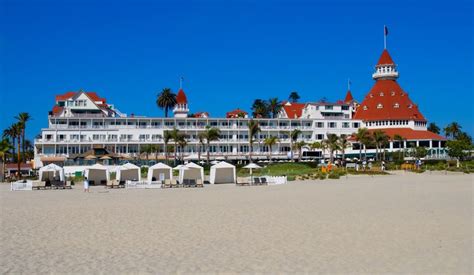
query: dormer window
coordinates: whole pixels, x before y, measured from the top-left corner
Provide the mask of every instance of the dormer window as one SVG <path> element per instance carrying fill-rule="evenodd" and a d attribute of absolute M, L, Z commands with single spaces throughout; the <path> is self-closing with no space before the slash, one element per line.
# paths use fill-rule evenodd
<path fill-rule="evenodd" d="M 369 98 L 373 98 L 373 94 L 368 95 L 371 97 Z"/>
<path fill-rule="evenodd" d="M 383 107 L 383 106 L 380 102 L 377 106 L 377 109 L 382 109 Z"/>
<path fill-rule="evenodd" d="M 363 106 L 363 110 L 367 110 L 368 109 L 367 106 Z"/>
<path fill-rule="evenodd" d="M 391 94 L 391 96 L 395 96 L 395 91 L 392 91 Z"/>
<path fill-rule="evenodd" d="M 414 106 L 411 104 L 409 104 L 408 107 L 410 109 Z"/>
<path fill-rule="evenodd" d="M 380 96 L 383 97 L 384 95 L 384 93 L 382 92 L 380 92 Z"/>
<path fill-rule="evenodd" d="M 393 107 L 395 108 L 399 108 L 399 103 L 395 103 Z"/>

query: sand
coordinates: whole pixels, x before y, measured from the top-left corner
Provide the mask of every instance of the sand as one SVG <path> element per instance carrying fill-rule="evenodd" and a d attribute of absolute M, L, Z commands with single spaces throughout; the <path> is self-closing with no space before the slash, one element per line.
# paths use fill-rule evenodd
<path fill-rule="evenodd" d="M 0 186 L 1 225 L 0 240 L 0 273 L 203 273 L 227 272 L 232 273 L 293 273 L 298 272 L 341 273 L 438 273 L 450 274 L 472 273 L 473 239 L 473 176 L 462 174 L 414 174 L 401 172 L 391 176 L 354 176 L 337 180 L 295 182 L 280 186 L 237 187 L 232 185 L 205 186 L 201 189 L 135 190 L 106 190 L 102 187 L 92 188 L 92 193 L 84 195 L 78 186 L 73 190 L 23 191 L 11 192 L 6 184 Z"/>

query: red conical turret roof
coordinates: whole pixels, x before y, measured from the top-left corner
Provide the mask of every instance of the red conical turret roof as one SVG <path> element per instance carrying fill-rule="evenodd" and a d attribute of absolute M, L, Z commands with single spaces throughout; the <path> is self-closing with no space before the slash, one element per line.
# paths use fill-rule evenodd
<path fill-rule="evenodd" d="M 180 89 L 177 94 L 176 98 L 177 104 L 187 104 L 187 98 L 183 90 L 184 89 Z"/>
<path fill-rule="evenodd" d="M 377 66 L 380 65 L 386 65 L 395 64 L 393 60 L 387 50 L 388 49 L 384 49 L 380 57 L 378 63 L 377 61 Z"/>
<path fill-rule="evenodd" d="M 353 97 L 350 90 L 348 90 L 346 96 L 344 100 L 344 103 L 349 103 L 353 101 Z"/>

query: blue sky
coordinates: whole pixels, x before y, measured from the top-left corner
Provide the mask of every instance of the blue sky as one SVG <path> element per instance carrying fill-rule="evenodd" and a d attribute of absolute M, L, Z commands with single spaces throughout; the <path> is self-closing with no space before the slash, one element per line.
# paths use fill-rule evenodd
<path fill-rule="evenodd" d="M 33 117 L 27 134 L 32 139 L 47 123 L 47 113 L 54 105 L 54 96 L 71 90 L 96 91 L 127 114 L 162 116 L 162 111 L 155 106 L 155 97 L 162 88 L 169 87 L 177 92 L 180 75 L 185 78 L 184 86 L 192 112 L 207 111 L 213 116 L 224 116 L 226 112 L 238 107 L 248 110 L 254 99 L 276 97 L 285 100 L 291 91 L 297 90 L 303 101 L 314 101 L 325 97 L 332 101 L 343 98 L 347 88 L 347 79 L 351 78 L 354 97 L 361 101 L 373 84 L 371 76 L 375 64 L 383 49 L 383 24 L 389 27 L 388 48 L 400 71 L 400 83 L 428 120 L 443 126 L 452 121 L 458 121 L 467 132 L 473 133 L 473 14 L 472 1 L 451 1 L 444 3 L 432 1 L 279 1 L 8 1 L 0 0 L 0 91 L 1 95 L 0 130 L 14 121 L 13 116 L 22 111 L 30 112 Z"/>

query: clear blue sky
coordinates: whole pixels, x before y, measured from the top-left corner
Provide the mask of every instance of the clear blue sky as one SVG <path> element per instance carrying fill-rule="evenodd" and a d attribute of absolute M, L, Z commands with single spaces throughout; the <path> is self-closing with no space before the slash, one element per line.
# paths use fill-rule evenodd
<path fill-rule="evenodd" d="M 445 4 L 434 1 L 312 1 L 205 1 L 8 1 L 0 0 L 0 89 L 1 97 L 0 130 L 13 123 L 13 116 L 22 111 L 28 111 L 33 117 L 27 134 L 32 139 L 47 123 L 47 114 L 54 104 L 54 96 L 70 90 L 96 91 L 124 112 L 152 116 L 163 116 L 155 105 L 156 94 L 165 86 L 177 91 L 181 74 L 185 79 L 184 86 L 192 112 L 207 111 L 213 116 L 224 116 L 226 112 L 237 107 L 248 110 L 254 99 L 276 97 L 285 100 L 292 89 L 298 91 L 304 101 L 314 101 L 326 96 L 330 101 L 345 97 L 347 78 L 352 79 L 352 88 L 355 98 L 361 101 L 373 84 L 371 76 L 375 64 L 383 49 L 383 24 L 389 26 L 388 48 L 400 71 L 400 83 L 428 120 L 443 126 L 452 121 L 458 121 L 467 132 L 473 133 L 473 12 L 472 1 L 450 1 Z"/>

